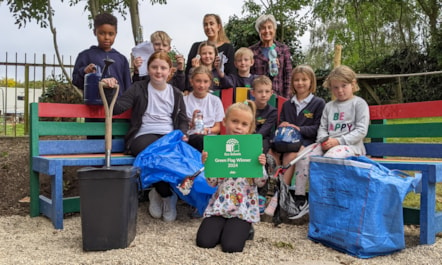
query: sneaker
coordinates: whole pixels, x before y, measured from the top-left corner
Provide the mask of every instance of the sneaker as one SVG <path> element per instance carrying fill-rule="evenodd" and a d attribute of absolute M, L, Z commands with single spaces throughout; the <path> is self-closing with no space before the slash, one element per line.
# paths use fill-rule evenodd
<path fill-rule="evenodd" d="M 151 189 L 148 196 L 149 198 L 149 212 L 152 217 L 157 219 L 161 218 L 162 214 L 163 202 L 161 197 L 156 191 L 154 187 L 153 189 Z"/>
<path fill-rule="evenodd" d="M 265 197 L 261 195 L 258 196 L 259 206 L 259 210 L 260 214 L 263 214 L 265 210 L 266 201 L 266 197 Z"/>
<path fill-rule="evenodd" d="M 177 203 L 177 196 L 173 191 L 171 196 L 163 198 L 162 197 L 163 205 L 163 220 L 167 222 L 171 222 L 175 220 L 177 215 L 176 205 Z"/>
<path fill-rule="evenodd" d="M 296 198 L 295 205 L 299 211 L 298 212 L 298 213 L 292 216 L 290 216 L 287 218 L 293 220 L 298 219 L 309 213 L 309 205 L 308 201 L 305 196 L 301 196 L 304 198 Z"/>
<path fill-rule="evenodd" d="M 271 199 L 268 205 L 264 211 L 264 213 L 270 216 L 273 216 L 277 207 L 278 203 L 278 192 L 275 192 L 274 196 Z"/>

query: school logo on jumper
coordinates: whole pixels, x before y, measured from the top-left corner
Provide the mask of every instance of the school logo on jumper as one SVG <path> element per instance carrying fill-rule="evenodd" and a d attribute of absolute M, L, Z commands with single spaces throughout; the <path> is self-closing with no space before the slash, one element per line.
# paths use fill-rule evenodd
<path fill-rule="evenodd" d="M 233 138 L 226 140 L 226 144 L 225 149 L 226 153 L 240 153 L 240 145 L 238 140 L 236 139 L 231 139 Z"/>
<path fill-rule="evenodd" d="M 302 111 L 304 112 L 303 113 L 305 117 L 306 118 L 310 119 L 313 118 L 313 113 L 306 109 Z"/>

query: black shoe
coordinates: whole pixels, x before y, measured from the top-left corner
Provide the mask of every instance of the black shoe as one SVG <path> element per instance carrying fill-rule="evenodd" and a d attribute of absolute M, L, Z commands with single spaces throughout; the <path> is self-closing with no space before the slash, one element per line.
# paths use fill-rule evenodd
<path fill-rule="evenodd" d="M 150 190 L 142 190 L 138 192 L 138 202 L 145 202 L 149 201 L 148 195 L 149 191 Z"/>
<path fill-rule="evenodd" d="M 254 236 L 254 228 L 252 224 L 249 231 L 249 234 L 247 240 L 253 240 Z"/>

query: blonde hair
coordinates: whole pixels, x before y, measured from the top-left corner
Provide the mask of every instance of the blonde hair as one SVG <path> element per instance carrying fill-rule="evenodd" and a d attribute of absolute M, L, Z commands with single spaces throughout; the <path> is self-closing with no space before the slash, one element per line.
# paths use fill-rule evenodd
<path fill-rule="evenodd" d="M 304 74 L 305 75 L 310 79 L 311 83 L 309 90 L 311 93 L 315 93 L 316 92 L 317 84 L 315 73 L 313 69 L 308 65 L 298 65 L 292 70 L 291 77 L 291 81 L 290 88 L 293 95 L 296 95 L 296 90 L 295 90 L 293 82 L 295 74 L 300 73 Z"/>
<path fill-rule="evenodd" d="M 172 62 L 167 52 L 162 51 L 158 51 L 156 52 L 155 52 L 150 56 L 147 64 L 148 66 L 149 67 L 153 60 L 158 59 L 163 60 L 167 62 L 170 68 L 172 68 Z"/>
<path fill-rule="evenodd" d="M 254 102 L 250 100 L 247 100 L 243 102 L 238 102 L 231 105 L 227 108 L 225 116 L 225 120 L 227 120 L 230 116 L 232 111 L 235 110 L 239 110 L 249 112 L 251 115 L 251 119 L 252 119 L 250 128 L 249 133 L 250 134 L 254 132 L 256 127 L 255 114 L 256 116 L 256 106 Z"/>
<path fill-rule="evenodd" d="M 204 24 L 204 20 L 209 17 L 214 17 L 218 25 L 220 25 L 220 29 L 218 33 L 218 37 L 217 41 L 220 42 L 226 43 L 230 43 L 230 41 L 225 33 L 221 18 L 220 17 L 219 15 L 215 14 L 206 14 L 203 19 L 203 26 Z"/>
<path fill-rule="evenodd" d="M 163 43 L 165 43 L 169 45 L 170 47 L 172 39 L 171 38 L 166 32 L 162 31 L 156 31 L 150 35 L 150 40 L 152 43 L 156 40 L 160 40 Z"/>
<path fill-rule="evenodd" d="M 254 57 L 253 51 L 249 48 L 245 47 L 241 47 L 236 51 L 234 55 L 234 59 L 236 60 L 242 57 L 249 57 L 252 61 Z"/>
<path fill-rule="evenodd" d="M 252 85 L 252 90 L 254 90 L 256 85 L 265 85 L 270 86 L 271 89 L 272 87 L 272 82 L 270 78 L 268 76 L 264 75 L 260 75 L 253 80 Z"/>
<path fill-rule="evenodd" d="M 357 83 L 356 77 L 356 73 L 349 67 L 344 65 L 340 65 L 332 70 L 329 74 L 325 80 L 323 84 L 323 87 L 330 89 L 331 83 L 332 80 L 339 81 L 350 84 L 353 84 L 353 92 L 359 91 L 360 89 Z"/>
<path fill-rule="evenodd" d="M 209 68 L 203 65 L 199 65 L 201 66 L 195 67 L 191 69 L 190 78 L 193 79 L 195 75 L 200 74 L 206 74 L 209 78 L 211 82 L 213 78 L 212 72 L 209 69 Z"/>

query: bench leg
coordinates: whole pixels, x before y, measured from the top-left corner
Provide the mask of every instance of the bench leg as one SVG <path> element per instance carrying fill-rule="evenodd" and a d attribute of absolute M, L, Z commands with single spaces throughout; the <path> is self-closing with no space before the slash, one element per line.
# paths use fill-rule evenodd
<path fill-rule="evenodd" d="M 32 167 L 30 170 L 30 215 L 31 217 L 35 217 L 40 215 L 40 211 L 39 196 L 40 190 L 39 173 L 35 171 L 32 170 Z"/>
<path fill-rule="evenodd" d="M 55 176 L 52 177 L 51 186 L 52 211 L 52 215 L 51 219 L 53 224 L 56 229 L 63 229 L 63 167 L 58 165 Z"/>
<path fill-rule="evenodd" d="M 420 218 L 420 244 L 435 244 L 435 237 L 437 232 L 435 224 L 436 206 L 436 186 L 434 181 L 435 179 L 435 172 L 432 177 L 430 172 L 422 172 L 422 191 L 421 195 Z"/>
<path fill-rule="evenodd" d="M 64 214 L 63 207 L 63 171 L 62 166 L 58 166 L 55 170 L 55 175 L 51 175 L 51 198 L 48 198 L 43 195 L 39 195 L 40 208 L 40 212 L 44 215 L 48 217 L 51 221 L 56 229 L 63 229 L 63 212 Z"/>

